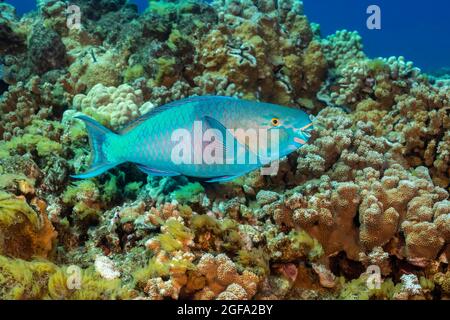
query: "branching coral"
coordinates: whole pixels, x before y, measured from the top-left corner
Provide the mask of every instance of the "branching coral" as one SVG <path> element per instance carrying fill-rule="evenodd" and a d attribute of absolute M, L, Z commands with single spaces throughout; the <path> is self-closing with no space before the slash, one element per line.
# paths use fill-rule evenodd
<path fill-rule="evenodd" d="M 62 77 L 57 76 L 53 83 L 45 82 L 35 76 L 26 82 L 18 82 L 17 84 L 10 86 L 9 90 L 0 97 L 0 110 L 2 114 L 0 121 L 0 134 L 5 140 L 9 140 L 12 135 L 18 135 L 22 134 L 25 127 L 31 124 L 33 120 L 40 120 L 49 119 L 55 113 L 59 113 L 62 109 L 67 107 L 73 96 L 73 88 L 70 82 Z"/>
<path fill-rule="evenodd" d="M 257 276 L 251 272 L 245 271 L 241 274 L 238 273 L 235 265 L 226 255 L 222 254 L 215 256 L 208 254 L 204 254 L 197 265 L 198 271 L 206 280 L 206 286 L 196 294 L 196 299 L 211 299 L 215 298 L 227 300 L 239 300 L 252 298 L 256 293 L 256 291 L 259 280 Z"/>

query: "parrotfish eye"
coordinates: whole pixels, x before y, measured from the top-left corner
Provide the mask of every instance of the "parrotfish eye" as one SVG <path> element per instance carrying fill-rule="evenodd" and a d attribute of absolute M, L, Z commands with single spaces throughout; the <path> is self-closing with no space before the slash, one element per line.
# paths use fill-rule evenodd
<path fill-rule="evenodd" d="M 274 117 L 274 118 L 271 119 L 271 124 L 276 127 L 277 126 L 280 124 L 280 120 L 279 119 Z"/>

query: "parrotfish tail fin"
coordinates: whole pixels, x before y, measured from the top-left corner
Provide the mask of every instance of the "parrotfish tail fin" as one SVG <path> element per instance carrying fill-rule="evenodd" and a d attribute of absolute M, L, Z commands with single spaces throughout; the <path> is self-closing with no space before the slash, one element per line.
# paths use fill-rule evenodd
<path fill-rule="evenodd" d="M 97 176 L 118 165 L 125 161 L 108 160 L 107 154 L 108 148 L 104 148 L 105 144 L 105 141 L 113 142 L 118 136 L 110 130 L 103 126 L 93 119 L 85 115 L 80 115 L 75 117 L 76 118 L 81 120 L 85 123 L 88 134 L 91 151 L 91 159 L 92 159 L 90 167 L 87 171 L 81 174 L 71 176 L 72 178 L 81 179 L 88 179 Z"/>

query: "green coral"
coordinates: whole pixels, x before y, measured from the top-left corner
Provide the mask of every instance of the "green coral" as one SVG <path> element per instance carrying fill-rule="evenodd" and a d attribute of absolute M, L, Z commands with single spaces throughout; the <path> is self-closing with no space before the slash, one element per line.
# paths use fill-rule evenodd
<path fill-rule="evenodd" d="M 14 150 L 22 149 L 29 152 L 32 151 L 37 151 L 38 156 L 43 157 L 48 156 L 54 154 L 60 154 L 63 149 L 61 144 L 57 142 L 51 140 L 44 136 L 40 135 L 29 134 L 25 134 L 22 136 L 13 137 L 10 141 L 4 141 L 0 142 L 0 157 L 7 157 L 11 155 Z"/>
<path fill-rule="evenodd" d="M 167 232 L 175 238 L 184 241 L 191 239 L 192 237 L 191 232 L 190 234 L 189 229 L 185 227 L 182 223 L 175 219 L 168 219 L 165 224 L 164 226 L 165 232 Z"/>
<path fill-rule="evenodd" d="M 173 51 L 176 51 L 177 48 L 179 43 L 183 40 L 183 36 L 181 32 L 179 30 L 175 29 L 173 29 L 171 33 L 167 42 L 168 47 Z"/>
<path fill-rule="evenodd" d="M 60 143 L 47 139 L 43 139 L 36 144 L 36 149 L 38 153 L 39 156 L 44 157 L 53 154 L 60 154 L 62 151 L 62 146 Z"/>
<path fill-rule="evenodd" d="M 181 204 L 183 205 L 178 205 L 178 209 L 180 216 L 184 218 L 188 218 L 192 217 L 192 213 L 193 213 L 192 209 L 189 205 L 185 204 Z"/>
<path fill-rule="evenodd" d="M 16 187 L 19 182 L 25 182 L 29 185 L 33 187 L 35 182 L 34 179 L 30 179 L 24 175 L 22 174 L 7 173 L 3 174 L 0 174 L 0 189 L 7 189 Z"/>
<path fill-rule="evenodd" d="M 433 279 L 436 285 L 440 286 L 440 287 L 443 293 L 447 295 L 450 295 L 450 270 L 445 273 L 439 272 L 434 275 Z"/>
<path fill-rule="evenodd" d="M 434 290 L 435 286 L 435 283 L 433 282 L 434 281 L 426 278 L 427 277 L 421 276 L 419 278 L 419 283 L 423 290 L 427 290 L 430 291 Z"/>
<path fill-rule="evenodd" d="M 161 57 L 155 60 L 155 64 L 157 65 L 157 72 L 155 76 L 155 85 L 159 86 L 163 85 L 169 87 L 177 80 L 175 69 L 176 71 L 177 60 L 173 57 Z"/>
<path fill-rule="evenodd" d="M 309 260 L 315 260 L 323 255 L 324 251 L 322 246 L 317 239 L 310 236 L 307 232 L 303 230 L 299 231 L 293 229 L 288 235 L 289 240 L 291 241 L 291 245 L 293 250 L 297 251 L 301 250 L 307 252 Z"/>
<path fill-rule="evenodd" d="M 74 207 L 74 212 L 78 213 L 81 217 L 85 217 L 95 215 L 108 203 L 110 203 L 118 197 L 120 189 L 118 180 L 120 179 L 120 176 L 109 174 L 109 178 L 104 184 L 98 184 L 93 180 L 84 180 L 73 183 L 67 187 L 62 196 L 63 203 Z"/>
<path fill-rule="evenodd" d="M 239 234 L 238 223 L 234 220 L 226 218 L 220 220 L 208 215 L 193 215 L 190 222 L 190 226 L 196 236 L 197 240 L 205 249 L 209 250 L 215 246 L 216 246 L 215 238 L 221 239 L 221 245 L 225 250 L 232 251 L 241 247 L 241 235 Z M 208 239 L 210 240 L 204 243 L 203 236 L 208 233 L 215 236 Z"/>
<path fill-rule="evenodd" d="M 369 275 L 363 273 L 359 278 L 346 282 L 345 283 L 345 278 L 341 277 L 338 279 L 342 287 L 340 292 L 339 299 L 344 300 L 358 300 L 381 299 L 390 299 L 397 293 L 401 290 L 401 284 L 395 285 L 391 278 L 386 279 L 380 284 L 379 288 L 369 286 L 367 282 Z"/>
<path fill-rule="evenodd" d="M 97 186 L 93 181 L 89 180 L 84 180 L 75 183 L 67 187 L 65 191 L 62 196 L 62 200 L 65 204 L 73 207 L 73 211 L 77 216 L 81 221 L 87 218 L 95 218 L 100 214 L 101 210 L 100 196 L 100 192 Z"/>
<path fill-rule="evenodd" d="M 60 267 L 46 260 L 39 260 L 27 261 L 0 256 L 0 298 L 3 299 L 68 299 L 79 300 L 120 299 L 128 299 L 133 297 L 133 291 L 124 287 L 119 279 L 113 280 L 107 280 L 100 277 L 92 268 L 84 270 L 80 269 L 80 288 L 69 289 L 68 284 L 70 275 L 66 267 Z"/>
<path fill-rule="evenodd" d="M 169 264 L 157 261 L 155 257 L 150 259 L 148 264 L 144 267 L 137 270 L 133 273 L 133 277 L 137 285 L 141 287 L 145 286 L 147 280 L 151 278 L 158 277 L 168 276 L 170 269 Z"/>
<path fill-rule="evenodd" d="M 137 270 L 133 273 L 133 277 L 135 282 L 138 287 L 143 288 L 146 284 L 148 280 L 152 278 L 163 277 L 169 276 L 172 272 L 181 273 L 181 274 L 186 272 L 189 270 L 195 270 L 195 265 L 191 262 L 185 259 L 172 259 L 163 263 L 157 260 L 156 257 L 152 257 L 147 265 Z"/>
<path fill-rule="evenodd" d="M 176 200 L 180 203 L 188 203 L 188 202 L 192 203 L 200 201 L 199 196 L 205 191 L 203 187 L 199 182 L 194 182 L 196 183 L 189 183 L 172 192 L 171 197 L 171 198 Z"/>
<path fill-rule="evenodd" d="M 102 187 L 102 195 L 101 197 L 103 202 L 110 202 L 114 200 L 118 194 L 119 190 L 117 183 L 118 178 L 114 175 L 110 175 L 110 178 L 105 183 Z"/>
<path fill-rule="evenodd" d="M 193 237 L 189 229 L 185 227 L 182 223 L 175 219 L 172 218 L 167 220 L 165 224 L 162 227 L 163 233 L 157 236 L 156 238 L 159 242 L 163 250 L 170 252 L 182 249 L 184 244 L 185 243 L 190 241 Z"/>
<path fill-rule="evenodd" d="M 41 120 L 34 120 L 30 126 L 26 127 L 23 134 L 19 136 L 14 136 L 10 141 L 0 141 L 0 158 L 5 158 L 17 153 L 22 154 L 28 152 L 36 152 L 39 157 L 47 157 L 56 154 L 61 155 L 63 151 L 63 145 L 58 141 L 56 141 L 59 134 L 64 130 L 60 123 L 53 121 L 49 121 L 45 122 Z"/>
<path fill-rule="evenodd" d="M 138 194 L 139 191 L 143 184 L 142 182 L 138 182 L 134 181 L 136 182 L 131 182 L 126 184 L 124 188 L 124 195 L 129 198 L 134 197 Z"/>
<path fill-rule="evenodd" d="M 137 64 L 132 66 L 131 66 L 125 70 L 124 75 L 124 82 L 131 82 L 137 79 L 142 77 L 144 74 L 144 68 L 141 64 Z"/>
<path fill-rule="evenodd" d="M 46 261 L 41 261 L 37 260 L 29 262 L 18 259 L 11 259 L 0 255 L 0 298 L 9 300 L 10 299 L 18 300 L 19 299 L 43 299 L 47 294 L 47 290 L 46 285 L 51 274 L 57 271 L 57 267 L 53 264 Z"/>
<path fill-rule="evenodd" d="M 70 281 L 69 277 L 75 275 L 75 272 L 68 272 L 69 268 L 63 267 L 65 268 L 60 268 L 53 274 L 49 278 L 47 287 L 48 289 L 48 295 L 51 299 L 80 300 L 104 300 L 127 299 L 132 298 L 134 294 L 132 290 L 122 285 L 121 279 L 108 280 L 102 278 L 93 268 L 84 269 L 80 269 L 80 278 L 79 289 L 75 285 L 73 289 L 69 289 L 67 285 Z"/>
<path fill-rule="evenodd" d="M 84 125 L 81 121 L 73 121 L 68 129 L 69 135 L 71 141 L 79 141 L 86 137 L 87 137 L 87 132 Z"/>
<path fill-rule="evenodd" d="M 236 263 L 237 261 L 238 266 L 242 266 L 244 270 L 245 269 L 250 268 L 252 272 L 260 276 L 268 276 L 270 273 L 270 267 L 269 263 L 270 257 L 268 253 L 262 248 L 253 248 L 249 250 L 245 249 L 238 250 L 237 257 Z"/>
<path fill-rule="evenodd" d="M 176 14 L 177 16 L 184 13 L 189 13 L 193 12 L 198 5 L 197 1 L 191 0 L 179 0 L 175 1 L 159 0 L 149 0 L 149 6 L 147 10 L 155 14 L 164 16 Z"/>
<path fill-rule="evenodd" d="M 7 228 L 13 225 L 18 224 L 24 223 L 26 221 L 32 225 L 37 230 L 40 226 L 40 221 L 38 216 L 34 210 L 29 206 L 25 199 L 15 197 L 15 196 L 6 192 L 0 191 L 0 229 L 2 227 Z"/>
<path fill-rule="evenodd" d="M 389 69 L 389 67 L 385 62 L 383 59 L 372 59 L 374 60 L 369 60 L 367 63 L 367 67 L 368 69 L 376 74 L 379 74 L 384 72 Z"/>
<path fill-rule="evenodd" d="M 149 0 L 149 6 L 147 10 L 148 10 L 157 15 L 166 15 L 177 12 L 177 4 L 173 3 L 169 1 L 153 0 Z"/>
<path fill-rule="evenodd" d="M 175 53 L 182 54 L 182 52 L 185 52 L 191 50 L 191 40 L 190 36 L 185 34 L 181 32 L 177 29 L 172 29 L 172 30 L 167 41 L 167 45 L 171 50 L 171 51 Z"/>

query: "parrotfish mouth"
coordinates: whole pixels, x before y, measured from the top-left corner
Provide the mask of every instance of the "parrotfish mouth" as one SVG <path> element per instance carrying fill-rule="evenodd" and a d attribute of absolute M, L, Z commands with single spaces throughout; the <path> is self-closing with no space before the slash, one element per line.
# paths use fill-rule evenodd
<path fill-rule="evenodd" d="M 301 138 L 295 137 L 294 136 L 294 141 L 297 143 L 302 144 L 300 145 L 306 144 L 306 141 Z"/>
<path fill-rule="evenodd" d="M 314 128 L 313 129 L 313 124 L 312 122 L 307 125 L 301 128 L 296 130 L 299 136 L 294 137 L 294 141 L 299 144 L 304 145 L 311 136 L 311 132 Z"/>

